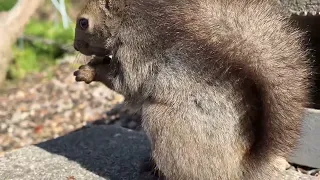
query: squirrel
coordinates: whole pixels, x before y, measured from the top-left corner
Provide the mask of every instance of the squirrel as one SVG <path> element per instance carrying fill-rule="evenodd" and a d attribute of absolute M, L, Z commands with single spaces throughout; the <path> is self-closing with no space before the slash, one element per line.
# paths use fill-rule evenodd
<path fill-rule="evenodd" d="M 272 0 L 90 0 L 78 15 L 74 43 L 74 48 L 82 54 L 95 57 L 87 64 L 81 66 L 74 73 L 76 81 L 92 82 L 97 81 L 123 95 L 128 103 L 139 105 L 142 116 L 142 125 L 152 144 L 152 157 L 159 171 L 168 179 L 212 179 L 227 180 L 276 179 L 281 172 L 276 166 L 278 160 L 287 158 L 295 147 L 300 136 L 304 109 L 310 100 L 311 75 L 310 64 L 307 57 L 308 51 L 303 45 L 303 33 L 293 27 L 288 18 L 282 14 L 278 4 Z"/>

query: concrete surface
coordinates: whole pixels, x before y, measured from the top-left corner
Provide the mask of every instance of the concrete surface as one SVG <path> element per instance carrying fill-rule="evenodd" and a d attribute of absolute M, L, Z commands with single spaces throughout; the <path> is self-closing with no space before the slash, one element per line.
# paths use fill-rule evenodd
<path fill-rule="evenodd" d="M 33 146 L 26 147 L 7 154 L 2 158 L 0 158 L 0 180 L 36 180 L 40 179 L 47 180 L 97 180 L 101 179 L 120 180 L 129 180 L 152 179 L 148 176 L 140 177 L 140 166 L 144 159 L 149 158 L 149 142 L 144 134 L 117 127 L 109 126 L 97 126 L 75 132 L 68 135 Z"/>
<path fill-rule="evenodd" d="M 279 2 L 287 8 L 291 13 L 301 15 L 305 15 L 310 14 L 315 15 L 319 15 L 320 11 L 320 0 L 279 0 Z"/>
<path fill-rule="evenodd" d="M 23 148 L 11 152 L 0 158 L 0 180 L 61 180 L 93 180 L 97 179 L 118 180 L 135 180 L 154 179 L 154 177 L 147 174 L 139 174 L 140 167 L 144 161 L 150 157 L 150 144 L 145 134 L 113 126 L 96 126 L 87 128 L 74 132 L 62 137 L 36 145 Z M 319 159 L 320 161 L 320 111 L 312 110 L 308 110 L 305 117 L 304 134 L 299 147 L 289 161 L 303 165 L 316 167 L 320 168 Z M 284 177 L 280 178 L 285 180 L 306 179 L 317 179 L 302 175 L 295 171 L 290 170 L 284 173 Z"/>
<path fill-rule="evenodd" d="M 300 140 L 298 148 L 294 151 L 293 155 L 289 158 L 289 162 L 295 163 L 301 165 L 307 166 L 309 167 L 320 168 L 320 110 L 310 109 L 309 108 L 306 112 L 302 135 L 303 135 L 302 139 Z"/>

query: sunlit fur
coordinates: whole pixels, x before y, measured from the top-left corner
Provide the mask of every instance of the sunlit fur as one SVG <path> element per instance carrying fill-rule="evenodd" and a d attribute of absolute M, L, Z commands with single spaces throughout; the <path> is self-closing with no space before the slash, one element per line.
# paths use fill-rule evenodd
<path fill-rule="evenodd" d="M 79 47 L 80 52 L 107 55 L 112 54 L 114 58 L 109 65 L 102 64 L 92 66 L 104 84 L 123 94 L 128 102 L 140 105 L 143 118 L 143 126 L 152 143 L 153 157 L 158 167 L 168 179 L 196 179 L 203 180 L 208 179 L 227 180 L 278 179 L 279 169 L 274 167 L 278 158 L 287 157 L 294 147 L 300 135 L 301 121 L 306 103 L 309 101 L 309 68 L 306 57 L 306 51 L 302 48 L 301 33 L 293 29 L 272 0 L 108 0 L 90 0 L 78 17 L 87 17 L 91 23 L 88 32 L 78 32 L 75 39 L 95 46 L 93 47 Z"/>

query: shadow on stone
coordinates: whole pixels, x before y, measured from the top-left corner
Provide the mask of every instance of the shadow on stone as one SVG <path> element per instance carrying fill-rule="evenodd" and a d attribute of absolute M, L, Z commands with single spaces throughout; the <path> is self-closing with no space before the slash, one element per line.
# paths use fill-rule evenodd
<path fill-rule="evenodd" d="M 26 147 L 7 153 L 4 157 L 0 157 L 0 180 L 22 180 L 20 179 L 28 180 L 39 179 L 54 180 L 58 179 L 75 180 L 94 180 L 98 179 L 119 180 L 137 180 L 158 179 L 146 171 L 141 174 L 141 169 L 150 157 L 150 143 L 146 135 L 142 132 L 127 129 L 112 125 L 93 125 L 93 126 L 81 129 L 56 139 L 51 140 L 35 145 Z M 304 135 L 300 141 L 298 148 L 288 160 L 292 163 L 308 166 L 309 167 L 320 168 L 319 159 L 319 152 L 320 142 L 319 140 L 320 110 L 307 110 L 304 125 Z M 300 179 L 302 175 L 294 171 L 286 171 L 284 179 Z M 313 179 L 310 177 L 305 177 L 305 179 Z"/>
<path fill-rule="evenodd" d="M 35 145 L 51 153 L 63 156 L 79 164 L 84 168 L 93 173 L 101 177 L 108 179 L 126 179 L 130 180 L 137 179 L 141 179 L 139 171 L 140 167 L 144 160 L 150 157 L 150 145 L 146 136 L 142 133 L 122 128 L 111 126 L 97 126 L 90 128 L 86 128 L 80 131 L 78 131 L 57 139 L 48 141 L 37 145 Z"/>
<path fill-rule="evenodd" d="M 88 180 L 94 179 L 127 180 L 153 179 L 156 177 L 149 173 L 140 173 L 141 167 L 146 159 L 150 158 L 150 144 L 146 135 L 140 132 L 130 130 L 114 126 L 100 125 L 102 126 L 94 126 L 77 131 L 56 139 L 51 140 L 33 146 L 29 146 L 6 154 L 4 157 L 0 158 L 0 179 L 8 179 L 17 180 L 22 179 L 26 180 L 37 179 L 46 179 L 50 180 L 63 179 L 73 179 L 77 180 L 81 179 Z"/>

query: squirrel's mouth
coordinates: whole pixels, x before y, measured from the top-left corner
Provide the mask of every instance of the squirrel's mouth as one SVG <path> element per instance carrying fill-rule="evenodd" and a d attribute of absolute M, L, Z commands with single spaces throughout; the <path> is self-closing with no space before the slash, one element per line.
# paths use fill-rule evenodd
<path fill-rule="evenodd" d="M 109 64 L 117 62 L 117 58 L 116 60 L 114 53 L 111 53 L 114 51 L 107 51 L 110 53 L 102 54 L 94 54 L 91 56 L 96 57 L 100 59 L 101 59 L 103 64 Z"/>
<path fill-rule="evenodd" d="M 112 51 L 100 45 L 92 44 L 83 40 L 75 40 L 74 43 L 74 49 L 84 55 L 88 56 L 92 56 L 94 55 L 98 57 L 102 57 L 107 56 L 112 54 Z"/>
<path fill-rule="evenodd" d="M 92 60 L 95 59 L 94 61 L 95 63 L 93 64 L 104 64 L 106 65 L 111 69 L 116 72 L 118 68 L 119 64 L 118 60 L 116 57 L 116 53 L 118 49 L 117 45 L 111 48 L 107 48 L 100 45 L 101 46 L 95 45 L 93 45 L 85 41 L 81 40 L 75 40 L 74 42 L 74 46 L 75 50 L 84 55 L 88 57 L 91 57 Z"/>

